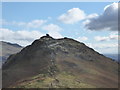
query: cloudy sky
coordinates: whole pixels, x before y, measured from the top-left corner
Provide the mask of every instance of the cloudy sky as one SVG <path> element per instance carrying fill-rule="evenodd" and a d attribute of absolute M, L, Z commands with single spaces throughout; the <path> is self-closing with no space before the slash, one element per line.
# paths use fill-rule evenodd
<path fill-rule="evenodd" d="M 20 2 L 16 3 L 10 2 L 6 2 L 2 3 L 2 18 L 0 22 L 2 22 L 2 27 L 0 27 L 0 33 L 3 35 L 0 35 L 0 40 L 9 42 L 13 43 L 17 43 L 23 46 L 25 46 L 31 44 L 34 40 L 39 38 L 47 33 L 51 35 L 52 37 L 57 38 L 67 37 L 72 38 L 81 42 L 83 42 L 88 46 L 93 48 L 97 51 L 101 53 L 107 53 L 116 54 L 118 50 L 118 5 L 117 3 L 107 2 L 79 2 L 75 3 L 65 2 L 38 2 L 34 3 L 26 2 Z"/>

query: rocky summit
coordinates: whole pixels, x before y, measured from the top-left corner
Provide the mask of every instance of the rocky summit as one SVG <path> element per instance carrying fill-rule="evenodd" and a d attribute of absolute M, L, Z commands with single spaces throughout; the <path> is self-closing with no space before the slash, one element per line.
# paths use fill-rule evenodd
<path fill-rule="evenodd" d="M 41 37 L 42 38 L 36 40 L 30 45 L 24 48 L 18 53 L 11 55 L 4 64 L 2 68 L 3 70 L 2 77 L 3 75 L 3 88 L 9 88 L 7 87 L 14 88 L 117 88 L 118 86 L 118 63 L 109 58 L 108 58 L 85 45 L 84 43 L 79 42 L 72 39 L 68 38 L 55 39 L 48 35 Z"/>

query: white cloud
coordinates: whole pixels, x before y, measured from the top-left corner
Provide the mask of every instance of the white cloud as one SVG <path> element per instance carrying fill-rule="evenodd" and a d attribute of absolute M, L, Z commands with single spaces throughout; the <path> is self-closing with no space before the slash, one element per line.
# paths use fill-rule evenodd
<path fill-rule="evenodd" d="M 118 29 L 118 9 L 119 11 L 118 7 L 118 3 L 114 3 L 110 5 L 108 5 L 104 8 L 104 12 L 100 15 L 98 15 L 96 14 L 97 15 L 93 14 L 95 15 L 89 16 L 91 18 L 86 18 L 87 20 L 83 23 L 87 29 L 94 30 L 106 30 L 117 31 Z"/>
<path fill-rule="evenodd" d="M 60 33 L 60 31 L 63 29 L 57 25 L 53 24 L 48 24 L 50 25 L 46 25 L 42 28 L 48 32 L 48 35 L 49 33 L 51 37 L 52 36 L 54 38 L 62 38 L 63 37 Z"/>
<path fill-rule="evenodd" d="M 25 46 L 31 44 L 34 40 L 39 38 L 44 35 L 44 34 L 40 32 L 35 30 L 31 31 L 21 30 L 15 31 L 3 28 L 0 28 L 0 33 L 3 35 L 0 36 L 0 40 L 3 41 L 7 41 L 13 43 L 17 43 L 23 46 Z"/>
<path fill-rule="evenodd" d="M 78 37 L 76 40 L 80 42 L 83 42 L 88 40 L 88 38 L 84 36 L 82 37 Z"/>
<path fill-rule="evenodd" d="M 15 30 L 17 31 L 13 30 L 12 30 L 4 28 L 0 28 L 0 40 L 3 41 L 7 41 L 13 43 L 17 43 L 23 46 L 29 45 L 35 40 L 39 38 L 40 38 L 40 37 L 45 35 L 45 33 L 42 33 L 38 30 L 34 30 L 30 31 L 26 30 Z M 60 31 L 63 29 L 61 28 L 57 25 L 53 24 L 48 24 L 50 25 L 46 25 L 42 28 L 47 31 L 45 32 L 49 34 L 54 38 L 62 38 L 62 34 L 61 36 Z M 22 23 L 21 24 L 22 26 Z"/>
<path fill-rule="evenodd" d="M 95 13 L 94 13 L 92 14 L 91 14 L 87 16 L 86 17 L 84 23 L 83 21 L 83 25 L 86 25 L 90 23 L 91 22 L 90 19 L 94 18 L 98 18 L 99 15 Z"/>
<path fill-rule="evenodd" d="M 45 20 L 34 20 L 32 21 L 28 23 L 27 22 L 27 27 L 32 28 L 37 28 L 41 26 L 42 25 L 48 21 Z"/>
<path fill-rule="evenodd" d="M 67 24 L 72 24 L 84 19 L 86 15 L 85 15 L 84 11 L 78 8 L 73 8 L 69 10 L 68 9 L 67 13 L 65 13 L 58 17 L 58 21 L 59 20 L 64 23 Z"/>
<path fill-rule="evenodd" d="M 117 55 L 118 51 L 118 43 L 86 43 L 86 45 L 94 49 L 100 53 L 104 54 L 102 53 L 106 54 L 104 53 L 109 54 L 115 54 L 116 53 Z"/>
<path fill-rule="evenodd" d="M 86 15 L 86 19 L 94 18 L 100 16 L 98 14 L 94 13 L 92 14 L 91 14 L 87 16 Z"/>
<path fill-rule="evenodd" d="M 94 39 L 97 41 L 108 41 L 109 39 L 109 37 L 96 36 L 95 37 Z"/>
<path fill-rule="evenodd" d="M 41 20 L 37 19 L 39 20 L 35 19 L 37 20 L 33 20 L 29 22 L 18 22 L 14 21 L 10 22 L 4 20 L 3 23 L 3 25 L 12 25 L 22 27 L 20 26 L 27 28 L 37 28 L 42 27 L 40 26 L 47 22 L 46 20 Z"/>
<path fill-rule="evenodd" d="M 105 48 L 109 48 L 118 47 L 118 43 L 93 43 L 95 44 L 91 43 L 87 43 L 87 45 L 93 48 L 98 48 L 102 49 Z"/>
<path fill-rule="evenodd" d="M 118 40 L 119 35 L 115 33 L 112 33 L 108 36 L 96 36 L 93 38 L 97 41 L 107 41 L 114 40 Z"/>

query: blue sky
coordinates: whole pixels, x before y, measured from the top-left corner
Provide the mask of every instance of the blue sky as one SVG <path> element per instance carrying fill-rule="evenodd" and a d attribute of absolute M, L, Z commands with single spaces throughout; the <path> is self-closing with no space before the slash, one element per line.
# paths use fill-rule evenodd
<path fill-rule="evenodd" d="M 76 2 L 78 3 L 60 2 L 44 2 L 19 2 L 15 3 L 11 2 L 5 3 L 6 2 L 2 3 L 2 19 L 3 25 L 1 29 L 2 33 L 3 33 L 2 40 L 7 41 L 14 43 L 17 43 L 23 46 L 29 45 L 31 42 L 40 37 L 48 33 L 55 38 L 69 37 L 84 43 L 90 47 L 94 48 L 97 51 L 101 53 L 117 53 L 117 33 L 116 26 L 112 24 L 114 23 L 118 22 L 114 20 L 116 19 L 116 5 L 111 2 Z M 8 40 L 7 36 L 11 37 Z M 114 17 L 115 17 L 115 19 L 109 19 Z M 89 21 L 88 23 L 86 22 Z M 113 25 L 112 27 L 111 24 Z"/>

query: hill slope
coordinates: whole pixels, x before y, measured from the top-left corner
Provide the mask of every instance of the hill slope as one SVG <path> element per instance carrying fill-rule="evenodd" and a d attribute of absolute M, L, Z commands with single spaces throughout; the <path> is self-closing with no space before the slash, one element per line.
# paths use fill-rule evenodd
<path fill-rule="evenodd" d="M 2 41 L 0 41 L 0 47 L 3 47 L 1 48 L 0 49 L 0 61 L 3 61 L 3 64 L 11 54 L 14 54 L 18 52 L 22 49 L 22 46 L 18 45 L 19 44 L 14 44 Z"/>
<path fill-rule="evenodd" d="M 43 88 L 48 87 L 46 88 L 59 87 L 57 88 L 64 87 L 68 88 L 87 87 L 85 88 L 96 87 L 98 88 L 103 87 L 117 87 L 118 85 L 118 77 L 117 79 L 118 71 L 118 65 L 117 63 L 93 50 L 93 49 L 88 47 L 84 44 L 68 38 L 56 39 L 53 38 L 48 35 L 40 38 L 41 39 L 36 40 L 30 45 L 24 48 L 20 52 L 9 57 L 7 61 L 3 66 L 3 87 L 13 87 L 34 88 Z"/>

